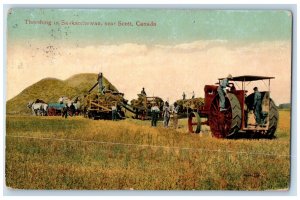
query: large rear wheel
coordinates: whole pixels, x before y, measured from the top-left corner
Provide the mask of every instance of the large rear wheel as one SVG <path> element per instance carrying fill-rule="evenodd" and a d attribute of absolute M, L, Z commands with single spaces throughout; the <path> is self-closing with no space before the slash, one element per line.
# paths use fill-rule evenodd
<path fill-rule="evenodd" d="M 279 119 L 279 115 L 278 110 L 273 100 L 271 99 L 270 98 L 269 120 L 269 127 L 267 133 L 266 131 L 267 137 L 272 138 L 274 137 L 277 127 L 278 119 Z"/>
<path fill-rule="evenodd" d="M 224 138 L 232 136 L 237 133 L 240 129 L 241 125 L 241 109 L 240 104 L 237 98 L 234 94 L 228 93 L 225 101 L 225 105 L 226 111 L 220 111 L 219 102 L 219 96 L 216 96 L 212 103 L 210 108 L 209 123 L 210 128 L 213 136 L 219 138 Z"/>

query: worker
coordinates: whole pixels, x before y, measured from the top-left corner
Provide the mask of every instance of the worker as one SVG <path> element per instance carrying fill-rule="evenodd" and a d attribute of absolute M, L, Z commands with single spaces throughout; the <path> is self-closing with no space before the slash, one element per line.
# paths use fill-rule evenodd
<path fill-rule="evenodd" d="M 101 71 L 98 75 L 97 82 L 98 80 L 99 88 L 99 93 L 103 94 L 103 75 Z"/>
<path fill-rule="evenodd" d="M 156 102 L 151 103 L 154 105 L 151 107 L 151 119 L 152 117 L 151 121 L 151 125 L 152 127 L 156 127 L 157 125 L 158 116 L 160 112 L 160 111 L 159 107 L 158 107 Z"/>
<path fill-rule="evenodd" d="M 113 121 L 117 121 L 117 103 L 116 103 L 112 105 L 111 109 L 112 119 Z"/>
<path fill-rule="evenodd" d="M 217 89 L 217 91 L 219 95 L 220 106 L 220 110 L 221 112 L 226 111 L 225 104 L 225 96 L 227 92 L 226 91 L 226 87 L 229 87 L 229 80 L 232 79 L 232 75 L 230 73 L 227 77 L 221 80 L 219 85 Z"/>
<path fill-rule="evenodd" d="M 146 96 L 145 88 L 143 86 L 141 93 L 143 96 Z"/>
<path fill-rule="evenodd" d="M 117 120 L 117 104 L 116 102 L 113 106 L 112 104 L 112 120 L 115 121 Z"/>
<path fill-rule="evenodd" d="M 194 99 L 195 95 L 194 90 L 192 93 L 192 99 Z"/>
<path fill-rule="evenodd" d="M 169 103 L 166 101 L 163 108 L 164 125 L 164 127 L 168 127 L 169 122 L 170 118 L 170 112 Z"/>
<path fill-rule="evenodd" d="M 185 92 L 184 91 L 182 95 L 183 99 L 184 101 L 186 97 L 186 96 Z"/>
<path fill-rule="evenodd" d="M 174 103 L 173 112 L 173 119 L 174 129 L 177 129 L 178 125 L 178 118 L 179 104 L 178 106 L 177 102 Z"/>
<path fill-rule="evenodd" d="M 105 94 L 106 90 L 106 88 L 103 84 L 101 91 L 101 94 Z"/>
<path fill-rule="evenodd" d="M 255 87 L 253 88 L 254 92 L 254 97 L 253 110 L 255 115 L 256 125 L 255 123 L 256 127 L 258 125 L 262 125 L 261 123 L 262 107 L 262 102 L 261 93 L 259 92 L 257 87 Z"/>

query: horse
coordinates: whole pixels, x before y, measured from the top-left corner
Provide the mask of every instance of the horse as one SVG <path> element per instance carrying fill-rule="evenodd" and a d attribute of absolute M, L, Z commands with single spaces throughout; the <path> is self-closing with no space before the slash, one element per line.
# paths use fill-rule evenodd
<path fill-rule="evenodd" d="M 32 110 L 32 114 L 36 115 L 37 117 L 38 115 L 45 116 L 47 114 L 48 104 L 44 103 L 39 103 L 29 102 L 27 106 L 29 108 Z"/>
<path fill-rule="evenodd" d="M 80 111 L 80 106 L 81 106 L 80 102 L 79 97 L 76 97 L 72 99 L 72 100 L 65 96 L 63 96 L 59 98 L 58 101 L 61 104 L 63 104 L 68 106 L 69 109 L 73 103 L 74 106 L 75 108 L 75 113 L 79 113 Z"/>

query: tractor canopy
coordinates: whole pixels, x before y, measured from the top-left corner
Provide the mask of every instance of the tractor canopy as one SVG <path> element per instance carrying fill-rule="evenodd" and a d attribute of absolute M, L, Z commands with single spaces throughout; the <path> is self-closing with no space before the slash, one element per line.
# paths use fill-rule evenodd
<path fill-rule="evenodd" d="M 243 90 L 246 90 L 246 86 L 249 87 L 249 83 L 253 82 L 254 81 L 262 81 L 266 87 L 266 91 L 270 91 L 270 80 L 275 78 L 276 77 L 263 76 L 245 75 L 241 76 L 237 76 L 233 77 L 228 81 L 234 82 L 238 87 L 239 88 Z M 219 82 L 225 78 L 218 78 Z M 241 83 L 241 87 L 237 85 L 240 85 L 237 83 Z M 265 79 L 268 83 L 268 84 L 265 83 Z M 218 82 L 217 84 L 219 84 Z M 255 84 L 254 86 L 256 86 Z"/>
<path fill-rule="evenodd" d="M 275 77 L 259 76 L 248 75 L 244 75 L 242 76 L 238 76 L 234 77 L 231 79 L 229 80 L 235 81 L 239 81 L 246 82 L 251 81 L 264 80 L 269 79 L 267 80 L 274 79 Z M 217 80 L 221 80 L 225 78 L 220 78 Z"/>

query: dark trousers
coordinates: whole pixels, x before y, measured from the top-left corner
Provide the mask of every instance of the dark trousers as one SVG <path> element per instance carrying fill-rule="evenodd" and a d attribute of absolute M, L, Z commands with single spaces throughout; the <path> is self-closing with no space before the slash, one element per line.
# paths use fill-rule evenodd
<path fill-rule="evenodd" d="M 254 108 L 254 112 L 256 121 L 257 124 L 261 124 L 261 118 L 262 112 L 262 108 L 261 104 L 256 104 Z"/>
<path fill-rule="evenodd" d="M 112 119 L 113 121 L 117 120 L 117 111 L 116 110 L 112 110 Z"/>
<path fill-rule="evenodd" d="M 219 95 L 220 107 L 220 109 L 225 109 L 225 94 L 222 88 L 220 87 L 218 87 L 217 91 Z"/>
<path fill-rule="evenodd" d="M 151 122 L 151 126 L 157 126 L 158 113 L 154 112 L 151 113 L 152 118 Z"/>

